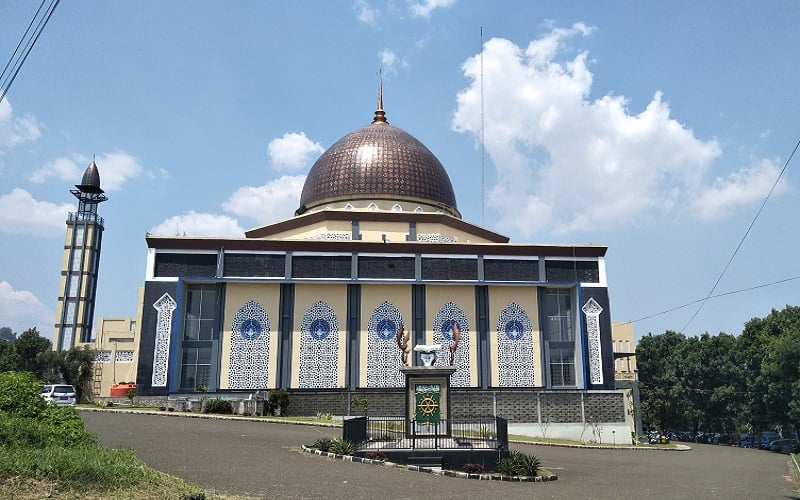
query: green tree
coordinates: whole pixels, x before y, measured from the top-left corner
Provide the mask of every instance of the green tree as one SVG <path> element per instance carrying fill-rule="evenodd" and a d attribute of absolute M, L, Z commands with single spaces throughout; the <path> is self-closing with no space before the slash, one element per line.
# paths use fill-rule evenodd
<path fill-rule="evenodd" d="M 789 425 L 796 430 L 799 424 L 796 416 L 797 398 L 793 396 L 798 379 L 798 360 L 797 345 L 800 328 L 800 307 L 788 306 L 781 311 L 773 310 L 764 318 L 755 318 L 747 322 L 739 340 L 740 361 L 745 373 L 748 395 L 743 414 L 743 419 L 752 425 L 755 431 L 769 430 L 778 425 Z"/>
<path fill-rule="evenodd" d="M 741 403 L 741 395 L 744 388 L 742 372 L 735 361 L 736 345 L 736 337 L 722 333 L 712 337 L 706 333 L 698 337 L 691 337 L 684 340 L 674 353 L 674 362 L 677 372 L 679 391 L 682 395 L 679 399 L 684 420 L 683 424 L 696 432 L 701 429 L 729 432 L 737 430 Z"/>
<path fill-rule="evenodd" d="M 51 351 L 51 344 L 48 339 L 40 336 L 38 330 L 34 327 L 23 332 L 14 342 L 10 344 L 11 350 L 5 355 L 3 371 L 25 371 L 33 373 L 37 378 L 41 379 L 46 369 L 43 358 L 43 353 Z"/>
<path fill-rule="evenodd" d="M 16 338 L 16 334 L 12 330 L 11 328 L 7 327 L 0 327 L 0 340 L 4 340 L 9 343 L 13 342 Z"/>
<path fill-rule="evenodd" d="M 32 418 L 37 416 L 46 408 L 46 403 L 40 395 L 42 383 L 31 372 L 19 372 L 11 371 L 0 373 L 0 416 L 12 416 L 26 418 Z"/>
<path fill-rule="evenodd" d="M 782 311 L 773 311 L 768 318 L 773 321 L 773 329 L 778 331 L 777 335 L 771 337 L 767 344 L 761 367 L 762 386 L 765 390 L 763 397 L 764 406 L 770 410 L 769 416 L 771 424 L 779 425 L 785 429 L 797 429 L 800 422 L 798 411 L 798 400 L 800 400 L 800 307 L 788 307 Z"/>
<path fill-rule="evenodd" d="M 11 359 L 12 347 L 10 343 L 4 340 L 0 340 L 0 372 L 11 371 L 12 366 Z"/>
<path fill-rule="evenodd" d="M 94 361 L 96 356 L 96 351 L 87 345 L 80 347 L 73 347 L 67 351 L 61 352 L 59 369 L 61 376 L 65 383 L 73 385 L 76 389 L 77 396 L 79 401 L 83 399 L 84 394 L 88 392 L 88 385 L 92 378 Z"/>
<path fill-rule="evenodd" d="M 675 352 L 686 339 L 684 335 L 671 330 L 659 335 L 649 334 L 641 339 L 636 347 L 637 364 L 639 373 L 642 419 L 645 425 L 656 426 L 664 428 L 674 426 L 681 422 L 682 413 L 676 403 L 682 396 L 675 359 Z"/>

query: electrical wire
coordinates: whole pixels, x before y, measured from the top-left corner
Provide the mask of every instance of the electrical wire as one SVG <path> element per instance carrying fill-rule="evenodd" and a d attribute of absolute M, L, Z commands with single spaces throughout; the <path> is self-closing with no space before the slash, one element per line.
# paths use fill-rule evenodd
<path fill-rule="evenodd" d="M 43 0 L 12 55 L 0 75 L 2 82 L 0 85 L 0 102 L 1 104 L 25 62 L 55 10 L 61 0 L 51 0 L 44 13 L 41 17 L 42 9 L 47 0 Z M 38 18 L 38 23 L 31 34 L 31 27 Z"/>
<path fill-rule="evenodd" d="M 663 311 L 622 323 L 623 324 L 627 324 L 634 323 L 656 317 L 685 308 L 711 298 L 717 298 L 736 294 L 754 290 L 787 282 L 800 279 L 800 276 L 796 276 L 787 278 L 768 283 L 753 286 L 745 288 L 713 295 L 709 297 L 695 300 L 676 307 L 671 308 Z"/>
<path fill-rule="evenodd" d="M 800 139 L 792 151 L 772 186 L 763 201 L 750 224 L 714 284 L 704 299 L 700 300 L 700 305 L 681 330 L 680 333 L 683 333 L 697 316 L 711 297 L 732 263 L 748 236 L 762 212 L 765 206 L 778 184 L 792 159 L 800 144 Z"/>

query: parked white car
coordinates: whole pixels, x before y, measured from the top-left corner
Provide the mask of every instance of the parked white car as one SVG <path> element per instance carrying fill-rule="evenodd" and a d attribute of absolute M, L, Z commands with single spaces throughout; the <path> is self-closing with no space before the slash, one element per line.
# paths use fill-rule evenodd
<path fill-rule="evenodd" d="M 77 401 L 75 388 L 71 385 L 54 384 L 56 385 L 43 385 L 40 395 L 49 403 L 55 404 L 59 406 L 75 406 Z"/>

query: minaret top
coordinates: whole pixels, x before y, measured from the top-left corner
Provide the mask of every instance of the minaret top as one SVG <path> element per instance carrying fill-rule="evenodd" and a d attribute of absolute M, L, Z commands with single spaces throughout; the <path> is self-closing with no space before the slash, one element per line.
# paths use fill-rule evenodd
<path fill-rule="evenodd" d="M 382 77 L 379 81 L 379 87 L 377 109 L 375 112 L 375 116 L 372 122 L 373 124 L 380 123 L 388 123 L 385 116 L 385 111 L 383 110 L 382 93 Z"/>
<path fill-rule="evenodd" d="M 95 163 L 94 159 L 87 167 L 84 172 L 82 178 L 81 183 L 74 186 L 82 192 L 89 193 L 101 194 L 104 192 L 100 186 L 100 178 L 96 163 Z"/>

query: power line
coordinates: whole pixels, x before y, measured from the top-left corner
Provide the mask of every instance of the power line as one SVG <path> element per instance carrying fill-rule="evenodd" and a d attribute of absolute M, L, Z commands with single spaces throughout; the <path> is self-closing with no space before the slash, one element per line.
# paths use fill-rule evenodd
<path fill-rule="evenodd" d="M 787 282 L 794 280 L 800 279 L 800 276 L 795 276 L 789 278 L 736 290 L 709 296 L 705 298 L 695 300 L 679 306 L 675 307 L 656 313 L 623 323 L 623 324 L 634 323 L 669 313 L 707 300 L 713 298 L 717 298 L 736 294 L 754 290 Z"/>
<path fill-rule="evenodd" d="M 60 0 L 51 0 L 43 14 L 42 10 L 47 0 L 42 0 L 40 5 L 20 40 L 14 52 L 0 75 L 2 82 L 0 85 L 0 102 L 1 104 L 38 39 L 51 17 Z M 32 33 L 31 28 L 38 18 L 38 22 Z"/>
<path fill-rule="evenodd" d="M 762 212 L 766 204 L 774 191 L 792 159 L 795 153 L 800 145 L 800 141 L 798 141 L 766 196 L 751 222 L 719 276 L 705 298 L 700 301 L 700 305 L 681 330 L 682 334 L 697 316 L 711 297 L 739 251 Z"/>
<path fill-rule="evenodd" d="M 486 201 L 485 188 L 485 125 L 484 102 L 484 55 L 483 26 L 480 29 L 480 106 L 480 117 L 481 121 L 480 128 L 481 158 L 481 225 L 485 227 L 485 205 Z"/>

